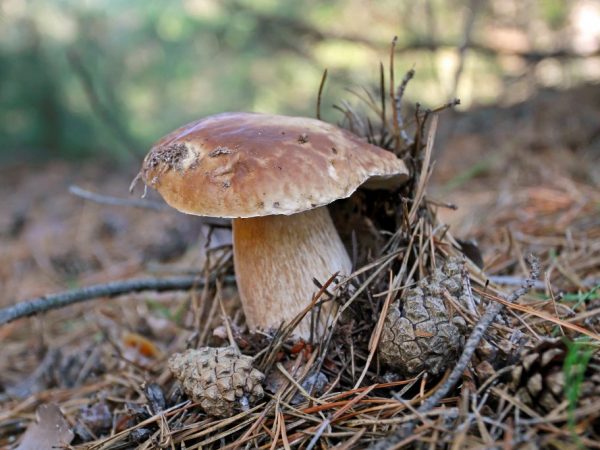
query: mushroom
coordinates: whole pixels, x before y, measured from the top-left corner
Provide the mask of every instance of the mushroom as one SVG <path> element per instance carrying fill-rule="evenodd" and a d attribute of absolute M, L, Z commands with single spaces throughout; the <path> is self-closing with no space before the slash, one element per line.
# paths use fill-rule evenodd
<path fill-rule="evenodd" d="M 409 176 L 403 161 L 390 152 L 370 144 L 348 131 L 316 119 L 248 113 L 223 113 L 186 125 L 163 138 L 154 145 L 144 160 L 141 175 L 145 183 L 158 191 L 169 205 L 186 214 L 232 219 L 234 264 L 238 289 L 248 326 L 252 330 L 278 327 L 282 321 L 289 322 L 308 305 L 317 289 L 312 279 L 326 281 L 334 274 L 349 275 L 352 270 L 351 261 L 331 219 L 326 205 L 338 199 L 349 197 L 358 187 L 392 189 L 400 186 Z M 320 332 L 324 330 L 334 306 L 330 302 L 323 305 L 316 329 Z M 311 318 L 306 316 L 293 333 L 297 338 L 309 338 L 311 331 Z"/>

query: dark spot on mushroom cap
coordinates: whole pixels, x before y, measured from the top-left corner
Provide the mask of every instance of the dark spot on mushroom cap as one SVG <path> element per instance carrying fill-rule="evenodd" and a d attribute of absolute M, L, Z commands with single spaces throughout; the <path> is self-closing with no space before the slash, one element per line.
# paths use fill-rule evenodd
<path fill-rule="evenodd" d="M 301 133 L 298 138 L 298 142 L 301 144 L 307 143 L 309 139 L 307 133 Z"/>
<path fill-rule="evenodd" d="M 215 157 L 232 153 L 231 149 L 227 147 L 223 146 L 219 146 L 209 153 L 208 154 L 209 157 Z"/>
<path fill-rule="evenodd" d="M 332 152 L 335 154 L 339 153 L 338 152 L 338 151 L 335 147 L 331 147 Z"/>
<path fill-rule="evenodd" d="M 173 169 L 180 170 L 182 169 L 181 163 L 188 155 L 189 149 L 185 143 L 171 143 L 171 144 L 160 146 L 152 150 L 148 157 L 146 164 L 146 168 L 155 168 L 158 166 L 163 166 L 165 170 Z"/>
<path fill-rule="evenodd" d="M 280 206 L 280 202 L 276 201 L 277 202 L 273 202 L 273 207 L 279 208 L 278 207 Z"/>

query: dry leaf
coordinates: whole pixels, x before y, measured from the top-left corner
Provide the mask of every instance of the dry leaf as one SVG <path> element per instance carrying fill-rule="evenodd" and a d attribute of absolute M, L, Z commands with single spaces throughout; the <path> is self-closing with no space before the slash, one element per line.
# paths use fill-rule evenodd
<path fill-rule="evenodd" d="M 161 353 L 154 343 L 147 338 L 139 334 L 135 333 L 128 332 L 123 335 L 122 341 L 125 351 L 130 350 L 136 353 L 145 358 L 155 359 L 161 355 Z M 136 361 L 139 358 L 135 358 Z"/>
<path fill-rule="evenodd" d="M 45 404 L 38 407 L 36 414 L 36 422 L 33 422 L 29 425 L 17 450 L 51 450 L 67 446 L 73 440 L 74 436 L 69 424 L 56 404 Z"/>

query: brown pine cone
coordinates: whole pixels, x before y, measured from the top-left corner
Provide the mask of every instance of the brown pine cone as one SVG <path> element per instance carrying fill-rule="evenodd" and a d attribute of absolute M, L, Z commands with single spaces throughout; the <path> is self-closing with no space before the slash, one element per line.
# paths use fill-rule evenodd
<path fill-rule="evenodd" d="M 526 350 L 518 363 L 513 369 L 510 376 L 509 389 L 520 401 L 537 411 L 544 414 L 552 410 L 565 400 L 565 361 L 568 351 L 567 344 L 560 339 L 547 339 L 538 344 L 533 348 Z M 600 368 L 596 359 L 592 358 L 586 369 L 579 391 L 579 405 L 588 404 L 600 401 Z"/>
<path fill-rule="evenodd" d="M 463 346 L 466 328 L 464 320 L 460 316 L 451 317 L 446 306 L 444 295 L 445 290 L 460 303 L 467 301 L 463 298 L 462 263 L 456 258 L 449 258 L 441 268 L 436 269 L 432 275 L 420 281 L 417 287 L 409 290 L 403 298 L 391 305 L 385 320 L 378 350 L 380 361 L 407 376 L 413 376 L 424 370 L 434 375 L 442 373 L 448 365 L 455 363 Z"/>
<path fill-rule="evenodd" d="M 260 372 L 252 367 L 253 358 L 242 355 L 233 347 L 218 348 L 204 347 L 197 350 L 188 350 L 183 353 L 175 354 L 169 358 L 168 365 L 174 376 L 181 382 L 184 392 L 195 401 L 199 402 L 201 406 L 208 415 L 219 417 L 230 417 L 238 412 L 246 409 L 253 403 L 263 397 L 262 382 L 265 376 Z"/>

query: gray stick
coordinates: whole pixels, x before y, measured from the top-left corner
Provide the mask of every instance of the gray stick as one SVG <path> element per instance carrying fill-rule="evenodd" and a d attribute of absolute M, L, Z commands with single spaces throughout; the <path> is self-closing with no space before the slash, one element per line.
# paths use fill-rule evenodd
<path fill-rule="evenodd" d="M 121 206 L 142 208 L 147 209 L 151 209 L 157 211 L 172 211 L 174 210 L 164 203 L 155 202 L 150 200 L 121 198 L 98 194 L 81 188 L 75 185 L 71 185 L 69 188 L 69 192 L 74 195 L 81 198 L 92 201 L 96 203 L 114 206 Z"/>
<path fill-rule="evenodd" d="M 47 311 L 64 307 L 73 304 L 101 297 L 113 297 L 125 294 L 150 290 L 159 292 L 177 290 L 185 290 L 205 286 L 205 281 L 197 276 L 185 276 L 160 279 L 154 278 L 119 281 L 89 286 L 60 293 L 48 295 L 20 302 L 12 306 L 0 309 L 0 326 L 20 318 Z M 230 276 L 224 278 L 224 282 L 229 283 L 234 282 L 234 278 Z"/>

